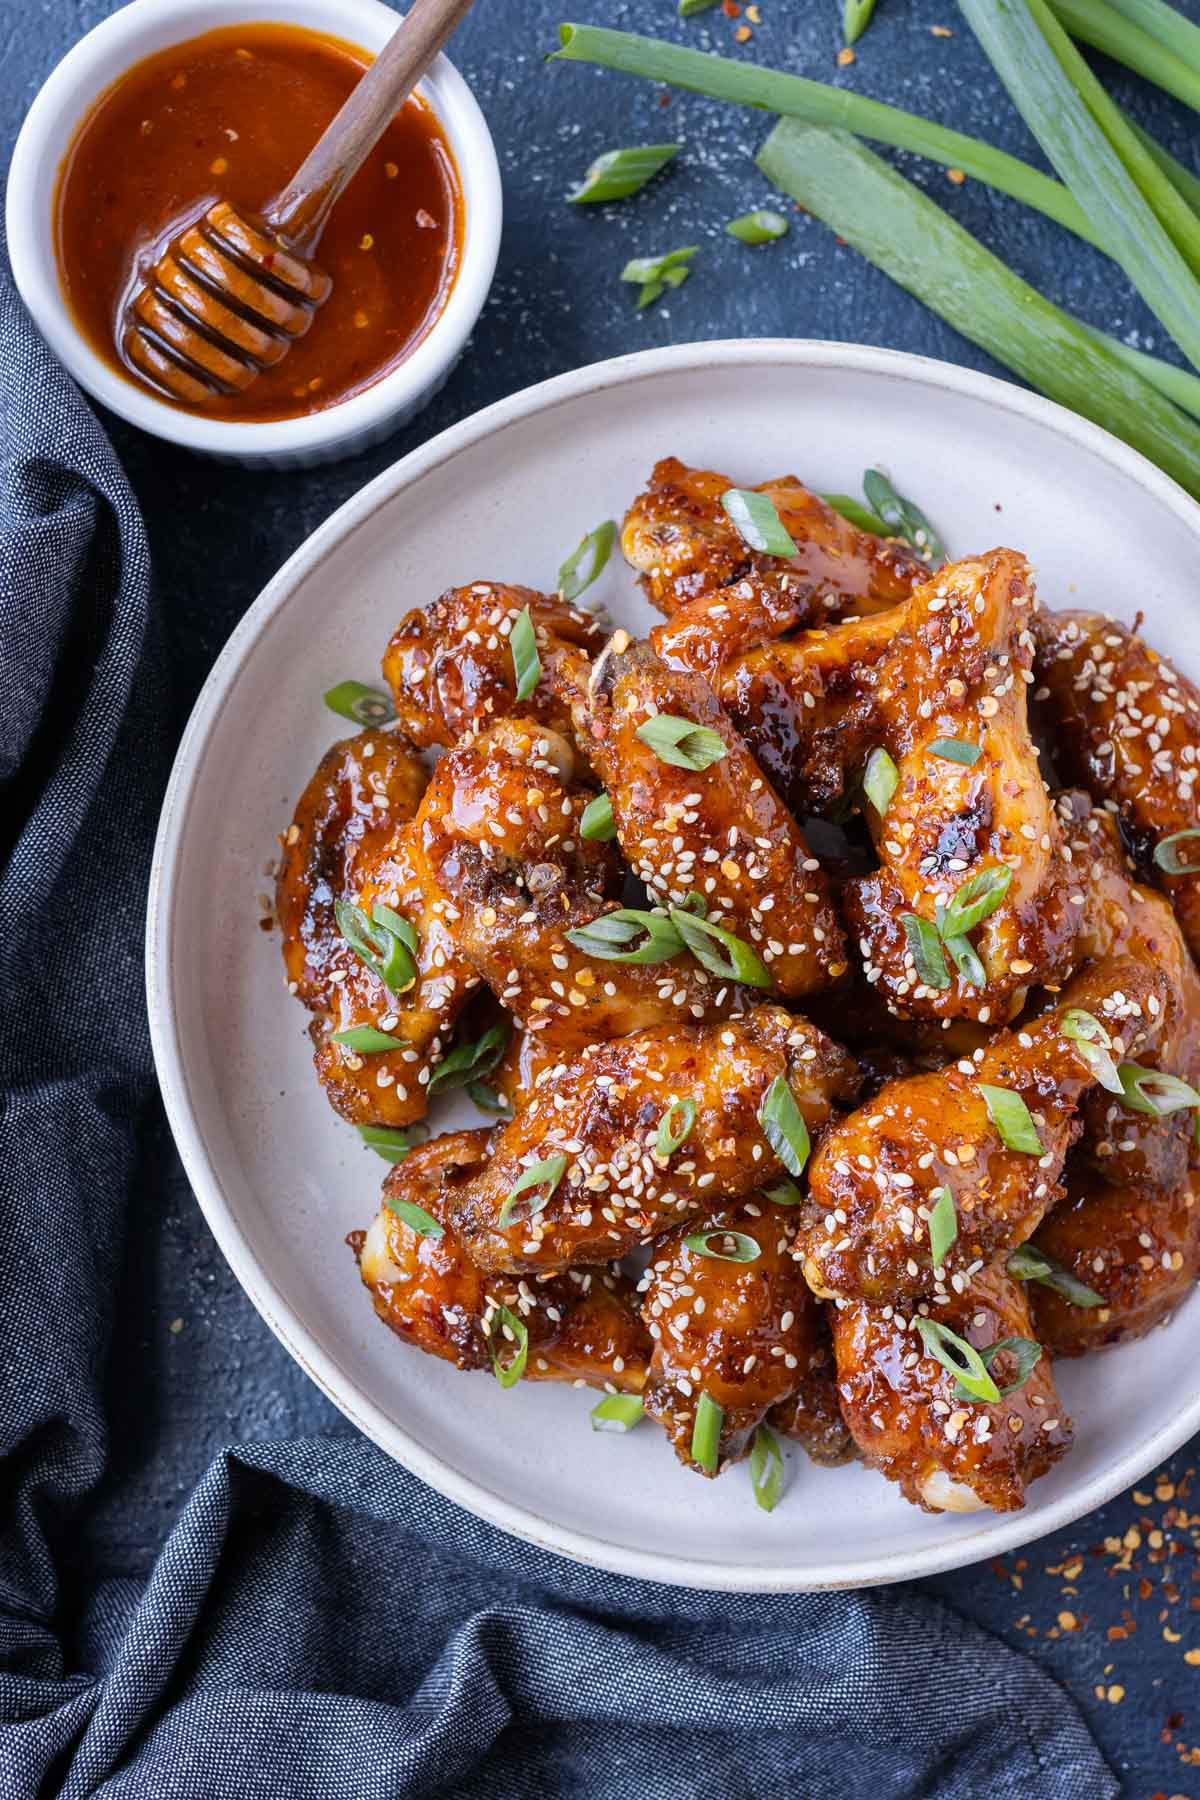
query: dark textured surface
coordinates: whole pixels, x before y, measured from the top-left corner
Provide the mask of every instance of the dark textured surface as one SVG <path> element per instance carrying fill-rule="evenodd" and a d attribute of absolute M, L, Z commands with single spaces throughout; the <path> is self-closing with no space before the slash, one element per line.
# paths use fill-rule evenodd
<path fill-rule="evenodd" d="M 770 197 L 750 161 L 768 126 L 764 118 L 673 94 L 668 105 L 647 85 L 585 69 L 541 65 L 561 10 L 545 0 L 480 0 L 454 51 L 487 114 L 501 155 L 507 212 L 497 282 L 463 364 L 427 413 L 384 448 L 343 466 L 301 475 L 255 476 L 198 461 L 107 421 L 144 512 L 168 631 L 179 724 L 232 626 L 281 560 L 335 507 L 390 461 L 441 428 L 524 384 L 631 348 L 717 336 L 800 335 L 887 344 L 986 368 L 988 361 L 809 220 L 798 220 L 785 243 L 749 251 L 721 234 L 725 219 Z M 114 1423 L 117 1470 L 77 1545 L 85 1578 L 143 1578 L 181 1503 L 216 1451 L 231 1440 L 352 1432 L 266 1331 L 220 1258 L 190 1195 L 160 1115 L 147 1121 L 137 1249 L 121 1275 L 116 1379 L 127 1403 Z M 1197 1444 L 1174 1457 L 1168 1474 L 1002 1566 L 958 1573 L 931 1584 L 952 1606 L 1038 1656 L 1078 1698 L 1131 1796 L 1200 1794 L 1200 1672 L 1183 1658 L 1200 1640 L 1199 1502 L 1186 1496 Z M 1036 154 L 948 0 L 883 0 L 852 68 L 837 70 L 836 0 L 761 0 L 762 22 L 741 49 L 720 10 L 681 26 L 672 0 L 593 0 L 578 16 L 674 37 L 840 82 L 922 111 L 1027 155 Z M 1110 263 L 1059 231 L 974 183 L 953 188 L 941 172 L 906 164 L 957 216 L 1026 277 L 1091 321 L 1159 350 L 1162 337 Z M 6 156 L 25 107 L 59 54 L 111 9 L 103 0 L 0 0 L 0 135 Z M 687 145 L 676 169 L 633 202 L 589 212 L 564 207 L 561 196 L 595 153 L 614 144 L 672 137 Z M 701 246 L 689 284 L 640 318 L 616 276 L 626 256 L 697 242 Z M 1107 67 L 1111 86 L 1179 156 L 1196 166 L 1194 115 Z M 810 462 L 801 436 L 794 463 L 803 476 Z"/>

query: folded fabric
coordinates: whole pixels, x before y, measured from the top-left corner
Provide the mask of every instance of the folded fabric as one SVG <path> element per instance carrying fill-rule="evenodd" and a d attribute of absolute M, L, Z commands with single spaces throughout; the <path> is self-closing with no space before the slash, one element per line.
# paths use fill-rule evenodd
<path fill-rule="evenodd" d="M 105 1419 L 122 1401 L 104 1382 L 113 1304 L 121 1274 L 140 1117 L 154 1093 L 141 970 L 144 897 L 170 736 L 145 540 L 133 498 L 100 428 L 36 337 L 0 274 L 0 779 L 5 804 L 0 877 L 0 1318 L 0 1795 L 289 1800 L 448 1795 L 498 1800 L 557 1795 L 686 1797 L 920 1795 L 925 1800 L 1046 1794 L 1100 1800 L 1118 1789 L 1070 1698 L 1032 1663 L 927 1598 L 907 1591 L 772 1597 L 710 1595 L 624 1580 L 547 1556 L 467 1516 L 358 1438 L 235 1446 L 213 1464 L 183 1509 L 146 1584 L 93 1571 L 68 1607 L 62 1574 L 75 1522 L 110 1467 Z"/>

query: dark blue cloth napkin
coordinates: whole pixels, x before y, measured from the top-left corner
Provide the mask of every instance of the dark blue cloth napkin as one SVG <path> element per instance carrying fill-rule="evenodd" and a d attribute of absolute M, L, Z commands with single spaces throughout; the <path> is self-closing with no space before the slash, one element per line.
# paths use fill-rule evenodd
<path fill-rule="evenodd" d="M 1102 1800 L 1118 1789 L 1071 1701 L 1046 1673 L 931 1600 L 897 1589 L 853 1595 L 730 1597 L 635 1583 L 552 1558 L 473 1520 L 358 1439 L 263 1442 L 230 1447 L 187 1500 L 145 1587 L 73 1565 L 72 1533 L 107 1471 L 107 1424 L 124 1404 L 106 1369 L 142 1117 L 154 1093 L 142 988 L 143 899 L 170 744 L 144 534 L 130 491 L 101 430 L 34 334 L 0 276 L 0 1191 L 0 1798 L 67 1796 L 378 1800 L 398 1796 L 700 1800 L 790 1796 Z"/>

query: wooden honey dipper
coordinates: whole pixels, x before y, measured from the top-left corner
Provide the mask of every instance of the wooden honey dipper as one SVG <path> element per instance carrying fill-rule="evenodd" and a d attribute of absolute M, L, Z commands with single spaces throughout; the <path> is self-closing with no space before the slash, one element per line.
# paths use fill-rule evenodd
<path fill-rule="evenodd" d="M 262 370 L 278 363 L 310 324 L 332 288 L 331 278 L 311 258 L 335 203 L 474 0 L 414 0 L 409 12 L 373 64 L 367 69 L 290 182 L 267 205 L 261 216 L 241 214 L 221 199 L 174 238 L 129 303 L 123 316 L 121 346 L 126 363 L 154 387 L 187 405 L 246 389 Z"/>

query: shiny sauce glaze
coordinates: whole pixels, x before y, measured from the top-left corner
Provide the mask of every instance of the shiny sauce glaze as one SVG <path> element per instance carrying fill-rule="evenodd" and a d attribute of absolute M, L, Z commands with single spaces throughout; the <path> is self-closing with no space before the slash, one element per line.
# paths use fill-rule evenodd
<path fill-rule="evenodd" d="M 103 361 L 142 385 L 121 359 L 119 325 L 126 303 L 178 230 L 220 197 L 248 212 L 260 210 L 293 174 L 353 87 L 370 58 L 348 43 L 294 26 L 260 23 L 212 31 L 143 60 L 104 93 L 81 124 L 58 175 L 54 207 L 55 244 L 61 284 L 79 331 Z M 217 395 L 191 410 L 229 419 L 258 422 L 299 416 L 328 408 L 372 385 L 411 353 L 439 316 L 452 289 L 462 252 L 463 206 L 458 174 L 449 145 L 432 110 L 415 97 L 407 101 L 333 210 L 316 255 L 334 287 L 306 336 L 241 394 Z"/>

